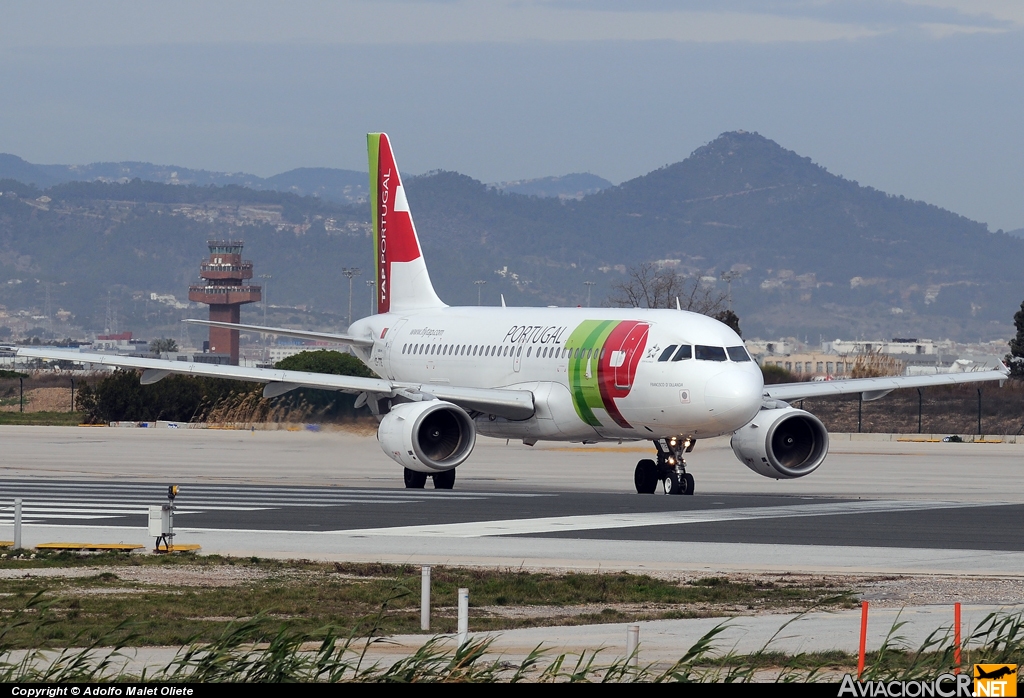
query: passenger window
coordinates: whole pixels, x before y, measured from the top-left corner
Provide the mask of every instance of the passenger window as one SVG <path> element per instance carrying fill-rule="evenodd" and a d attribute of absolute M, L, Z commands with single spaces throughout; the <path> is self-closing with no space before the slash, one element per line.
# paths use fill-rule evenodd
<path fill-rule="evenodd" d="M 695 350 L 696 359 L 700 360 L 715 361 L 726 361 L 726 352 L 724 348 L 720 347 L 700 345 L 696 345 Z"/>
<path fill-rule="evenodd" d="M 661 354 L 658 359 L 659 362 L 663 362 L 668 361 L 677 347 L 677 345 L 669 345 Z"/>
<path fill-rule="evenodd" d="M 673 362 L 692 358 L 692 347 L 689 345 L 681 345 L 678 351 L 672 359 Z"/>
<path fill-rule="evenodd" d="M 728 357 L 735 362 L 741 362 L 752 361 L 744 346 L 727 347 Z"/>

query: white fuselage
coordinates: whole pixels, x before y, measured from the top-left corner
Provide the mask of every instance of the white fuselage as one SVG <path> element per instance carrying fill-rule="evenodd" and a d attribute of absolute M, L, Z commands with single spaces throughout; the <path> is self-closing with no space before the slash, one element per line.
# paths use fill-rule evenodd
<path fill-rule="evenodd" d="M 531 390 L 538 411 L 530 420 L 512 421 L 489 415 L 476 416 L 480 433 L 503 438 L 582 441 L 662 438 L 679 434 L 704 438 L 733 432 L 751 421 L 761 404 L 763 388 L 761 369 L 746 355 L 741 338 L 726 325 L 702 315 L 676 310 L 551 308 L 447 307 L 373 315 L 353 323 L 351 334 L 374 337 L 374 347 L 355 350 L 362 360 L 379 376 L 400 383 Z"/>

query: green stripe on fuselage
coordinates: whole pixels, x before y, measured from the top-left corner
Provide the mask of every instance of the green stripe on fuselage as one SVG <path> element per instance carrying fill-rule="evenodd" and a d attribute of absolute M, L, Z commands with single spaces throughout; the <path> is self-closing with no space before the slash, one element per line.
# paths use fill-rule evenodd
<path fill-rule="evenodd" d="M 572 350 L 568 366 L 569 387 L 577 414 L 586 424 L 596 427 L 603 426 L 592 410 L 597 409 L 606 409 L 601 396 L 598 378 L 598 367 L 601 349 L 618 322 L 607 320 L 589 320 L 581 323 L 572 333 L 566 343 L 566 347 Z M 591 375 L 587 376 L 588 361 Z M 580 349 L 578 359 L 576 349 Z M 587 349 L 591 355 L 587 359 Z"/>

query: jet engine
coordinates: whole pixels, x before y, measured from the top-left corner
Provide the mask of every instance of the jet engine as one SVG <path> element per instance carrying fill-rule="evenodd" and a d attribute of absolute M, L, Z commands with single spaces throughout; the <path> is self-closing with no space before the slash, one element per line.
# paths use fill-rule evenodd
<path fill-rule="evenodd" d="M 776 479 L 789 479 L 803 477 L 816 470 L 826 457 L 829 443 L 827 430 L 819 419 L 808 412 L 787 406 L 783 408 L 762 409 L 753 420 L 735 433 L 730 443 L 737 458 L 754 471 L 763 476 Z"/>
<path fill-rule="evenodd" d="M 455 404 L 438 400 L 396 404 L 383 418 L 378 429 L 378 440 L 385 453 L 394 460 L 408 469 L 429 474 L 450 470 L 465 462 L 475 446 L 476 431 L 474 422 L 466 412 Z"/>

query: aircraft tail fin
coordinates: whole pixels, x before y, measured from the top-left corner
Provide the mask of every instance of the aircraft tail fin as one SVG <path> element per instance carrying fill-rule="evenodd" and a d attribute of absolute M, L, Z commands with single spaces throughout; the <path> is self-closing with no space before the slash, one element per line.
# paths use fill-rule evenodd
<path fill-rule="evenodd" d="M 387 135 L 383 133 L 369 133 L 367 137 L 369 159 L 371 216 L 374 236 L 374 264 L 376 272 L 377 313 L 446 306 L 435 293 L 430 280 L 404 190 Z"/>

